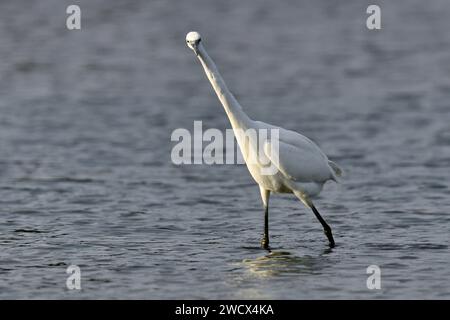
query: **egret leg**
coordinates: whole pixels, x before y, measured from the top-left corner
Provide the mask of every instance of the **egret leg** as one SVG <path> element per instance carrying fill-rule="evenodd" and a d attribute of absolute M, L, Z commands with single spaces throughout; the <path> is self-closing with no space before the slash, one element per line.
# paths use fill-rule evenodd
<path fill-rule="evenodd" d="M 264 230 L 263 237 L 261 240 L 261 247 L 265 249 L 268 249 L 269 247 L 269 238 L 268 213 L 268 206 L 265 206 L 264 223 Z"/>
<path fill-rule="evenodd" d="M 312 203 L 310 203 L 310 206 L 314 213 L 316 217 L 324 228 L 324 232 L 327 237 L 329 241 L 329 244 L 331 248 L 335 247 L 335 242 L 333 237 L 331 228 L 330 227 L 322 217 L 318 211 Z"/>
<path fill-rule="evenodd" d="M 260 190 L 262 199 L 264 206 L 265 211 L 264 214 L 264 230 L 263 237 L 261 240 L 261 247 L 265 249 L 269 249 L 269 201 L 270 191 L 260 187 Z"/>

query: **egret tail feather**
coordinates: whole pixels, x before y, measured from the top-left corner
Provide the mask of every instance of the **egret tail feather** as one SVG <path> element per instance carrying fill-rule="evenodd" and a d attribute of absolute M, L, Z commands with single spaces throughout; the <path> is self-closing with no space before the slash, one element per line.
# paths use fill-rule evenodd
<path fill-rule="evenodd" d="M 343 171 L 337 164 L 332 161 L 329 160 L 328 162 L 330 166 L 333 170 L 335 174 L 337 177 L 341 177 L 343 175 Z"/>

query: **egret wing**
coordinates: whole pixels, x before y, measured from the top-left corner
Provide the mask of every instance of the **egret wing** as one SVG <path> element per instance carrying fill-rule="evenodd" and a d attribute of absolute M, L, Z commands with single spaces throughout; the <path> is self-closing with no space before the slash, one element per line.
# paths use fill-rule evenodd
<path fill-rule="evenodd" d="M 264 153 L 284 176 L 294 181 L 301 182 L 323 182 L 333 178 L 331 171 L 331 169 L 328 164 L 328 159 L 324 158 L 323 153 L 312 150 L 309 143 L 304 145 L 300 144 L 295 145 L 281 141 L 277 143 L 267 140 L 264 144 Z"/>

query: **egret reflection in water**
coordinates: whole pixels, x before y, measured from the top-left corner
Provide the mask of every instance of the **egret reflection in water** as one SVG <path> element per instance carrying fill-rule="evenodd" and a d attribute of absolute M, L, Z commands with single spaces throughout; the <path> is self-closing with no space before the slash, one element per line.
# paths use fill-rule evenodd
<path fill-rule="evenodd" d="M 319 257 L 305 256 L 300 257 L 286 251 L 271 251 L 270 253 L 253 259 L 243 259 L 242 264 L 247 270 L 251 274 L 258 277 L 265 277 L 269 278 L 272 277 L 289 276 L 295 274 L 311 274 L 320 272 L 324 257 L 322 256 Z"/>

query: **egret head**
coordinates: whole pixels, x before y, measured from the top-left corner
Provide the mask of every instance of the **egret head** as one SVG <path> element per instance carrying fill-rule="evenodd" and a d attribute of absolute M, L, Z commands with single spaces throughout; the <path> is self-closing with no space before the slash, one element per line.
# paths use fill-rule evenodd
<path fill-rule="evenodd" d="M 199 33 L 194 31 L 190 31 L 186 36 L 186 42 L 187 46 L 197 53 L 197 49 L 199 44 L 201 40 L 201 37 Z"/>

